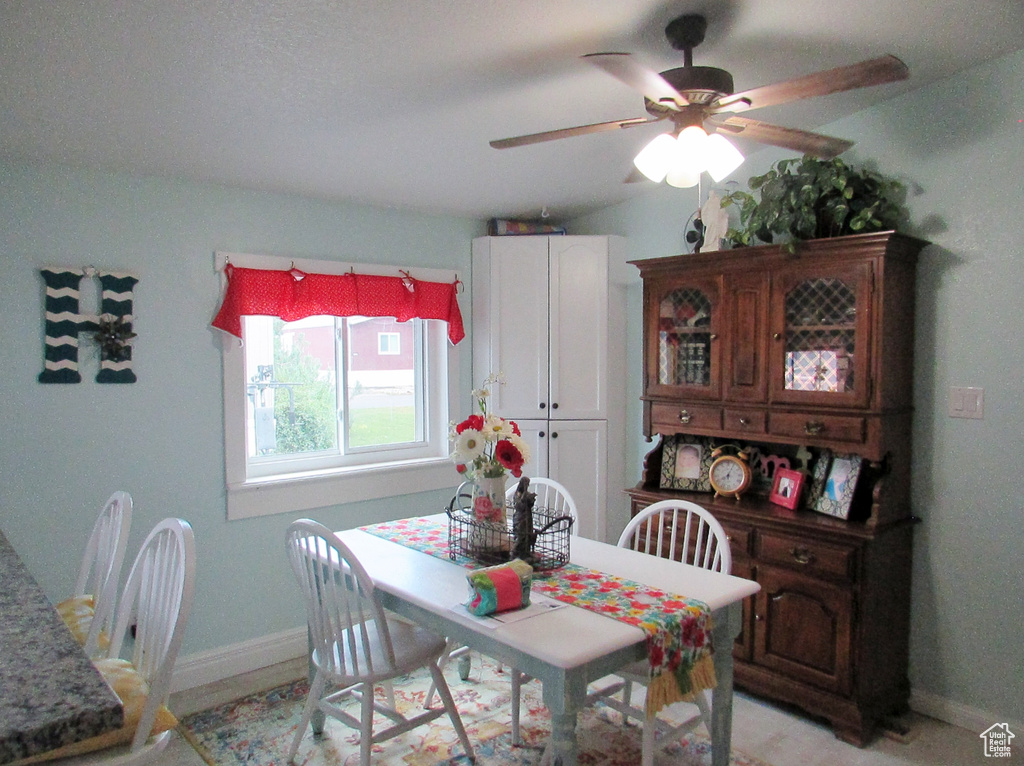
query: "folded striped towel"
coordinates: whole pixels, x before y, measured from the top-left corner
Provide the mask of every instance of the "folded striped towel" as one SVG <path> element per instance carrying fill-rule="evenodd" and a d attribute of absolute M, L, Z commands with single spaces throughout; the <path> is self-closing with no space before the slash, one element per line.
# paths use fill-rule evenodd
<path fill-rule="evenodd" d="M 515 559 L 507 564 L 478 569 L 466 575 L 471 593 L 470 601 L 466 605 L 469 612 L 475 615 L 480 616 L 522 608 L 529 605 L 533 567 L 520 559 Z"/>

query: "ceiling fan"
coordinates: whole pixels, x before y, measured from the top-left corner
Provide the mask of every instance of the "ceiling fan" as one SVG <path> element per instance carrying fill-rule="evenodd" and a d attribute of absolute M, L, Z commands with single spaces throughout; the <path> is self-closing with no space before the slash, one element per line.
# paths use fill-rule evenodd
<path fill-rule="evenodd" d="M 548 131 L 491 141 L 492 148 L 503 149 L 558 139 L 649 124 L 668 119 L 674 124 L 673 132 L 658 137 L 664 150 L 671 143 L 667 139 L 683 134 L 688 128 L 698 128 L 688 133 L 700 138 L 706 124 L 721 132 L 827 159 L 836 156 L 852 146 L 853 142 L 807 131 L 779 126 L 740 116 L 735 113 L 905 79 L 910 75 L 907 66 L 895 56 L 888 55 L 774 84 L 737 92 L 733 92 L 733 78 L 729 72 L 718 68 L 692 65 L 692 50 L 703 41 L 707 24 L 705 16 L 687 13 L 667 24 L 665 33 L 672 47 L 684 53 L 684 66 L 658 73 L 643 66 L 627 53 L 593 53 L 581 57 L 642 93 L 649 116 L 610 121 Z M 668 170 L 668 183 L 688 187 L 697 183 L 691 167 L 687 173 L 676 174 L 676 184 Z M 641 166 L 642 151 L 634 163 L 652 180 L 661 181 L 657 176 L 667 160 L 655 162 L 656 169 L 653 176 Z M 742 155 L 726 141 L 735 156 L 733 165 L 723 176 L 742 163 Z M 702 154 L 708 151 L 708 146 L 702 143 Z M 655 146 L 653 141 L 644 151 Z"/>

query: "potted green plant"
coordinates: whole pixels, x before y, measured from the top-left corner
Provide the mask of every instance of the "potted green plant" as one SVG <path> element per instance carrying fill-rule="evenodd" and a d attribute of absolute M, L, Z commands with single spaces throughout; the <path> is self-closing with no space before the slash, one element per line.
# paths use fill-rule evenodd
<path fill-rule="evenodd" d="M 772 243 L 779 236 L 790 251 L 795 250 L 795 243 L 804 240 L 895 229 L 906 221 L 905 187 L 899 182 L 867 169 L 855 169 L 839 158 L 825 159 L 806 157 L 778 160 L 766 174 L 749 178 L 749 188 L 760 196 L 743 191 L 734 191 L 723 196 L 721 207 L 738 206 L 740 227 L 728 229 L 727 239 L 734 247 L 761 243 Z"/>

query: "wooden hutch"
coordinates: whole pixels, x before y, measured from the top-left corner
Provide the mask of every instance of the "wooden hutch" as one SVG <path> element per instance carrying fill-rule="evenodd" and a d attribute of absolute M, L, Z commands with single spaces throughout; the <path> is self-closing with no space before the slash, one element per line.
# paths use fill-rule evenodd
<path fill-rule="evenodd" d="M 734 575 L 757 580 L 763 589 L 745 605 L 743 629 L 734 648 L 736 685 L 766 697 L 787 702 L 830 721 L 838 738 L 863 746 L 881 718 L 906 709 L 912 537 L 910 481 L 915 259 L 926 242 L 889 231 L 799 243 L 793 255 L 775 245 L 636 261 L 644 288 L 644 434 L 661 439 L 646 458 L 643 479 L 629 494 L 633 513 L 662 498 L 685 498 L 710 509 L 731 539 Z M 738 499 L 661 488 L 663 439 L 677 434 L 708 437 L 712 445 L 729 443 L 755 447 L 763 454 L 789 454 L 798 468 L 800 457 L 809 457 L 807 468 L 825 451 L 861 456 L 863 467 L 847 520 L 806 509 L 790 510 L 769 502 L 764 493 L 749 492 Z M 823 387 L 794 379 L 793 360 L 808 352 L 828 351 L 839 380 Z"/>

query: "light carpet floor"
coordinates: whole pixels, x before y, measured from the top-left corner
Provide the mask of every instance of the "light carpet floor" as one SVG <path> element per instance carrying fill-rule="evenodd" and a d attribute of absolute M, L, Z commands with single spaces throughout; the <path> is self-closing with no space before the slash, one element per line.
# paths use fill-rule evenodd
<path fill-rule="evenodd" d="M 210 766 L 286 766 L 286 754 L 300 719 L 308 684 L 300 680 L 184 717 L 179 730 Z M 474 654 L 469 678 L 462 682 L 452 666 L 445 673 L 480 766 L 531 766 L 540 763 L 544 745 L 550 734 L 550 717 L 541 700 L 541 685 L 535 681 L 523 686 L 521 724 L 524 747 L 511 747 L 510 686 L 509 676 L 489 660 Z M 579 763 L 588 766 L 636 766 L 640 761 L 640 726 L 623 726 L 621 715 L 599 704 L 581 713 L 577 732 L 580 745 Z M 373 748 L 373 763 L 392 766 L 463 766 L 469 762 L 446 715 Z M 351 766 L 359 762 L 358 732 L 329 717 L 322 737 L 315 737 L 307 730 L 294 763 L 298 766 Z M 664 750 L 655 763 L 676 766 L 704 766 L 710 763 L 710 745 L 703 733 L 695 733 Z M 412 715 L 421 708 L 429 685 L 429 674 L 424 670 L 395 681 L 395 693 L 399 711 Z M 769 766 L 763 762 L 733 750 L 732 766 Z M 375 717 L 375 729 L 386 727 L 387 719 Z M 358 702 L 349 702 L 358 718 Z"/>

